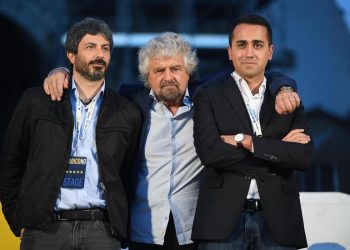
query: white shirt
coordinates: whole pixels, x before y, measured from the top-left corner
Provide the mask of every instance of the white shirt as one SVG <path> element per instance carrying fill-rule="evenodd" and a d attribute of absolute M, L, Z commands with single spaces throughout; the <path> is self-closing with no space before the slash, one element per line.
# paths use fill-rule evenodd
<path fill-rule="evenodd" d="M 231 74 L 234 79 L 240 91 L 244 101 L 246 105 L 247 110 L 252 123 L 253 131 L 254 129 L 255 134 L 258 134 L 262 131 L 258 129 L 257 124 L 253 123 L 259 122 L 260 127 L 260 122 L 259 117 L 260 111 L 264 98 L 266 87 L 266 78 L 265 76 L 259 88 L 259 92 L 257 94 L 253 95 L 246 81 L 240 76 L 235 72 Z M 255 179 L 252 179 L 250 185 L 247 196 L 247 199 L 260 199 L 257 184 Z M 255 120 L 254 118 L 255 115 Z"/>

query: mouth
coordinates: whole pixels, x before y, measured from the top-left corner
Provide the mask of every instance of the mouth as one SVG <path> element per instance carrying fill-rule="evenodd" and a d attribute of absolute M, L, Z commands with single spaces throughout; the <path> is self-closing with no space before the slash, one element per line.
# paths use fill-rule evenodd
<path fill-rule="evenodd" d="M 178 88 L 178 85 L 175 83 L 163 83 L 161 86 L 161 88 Z"/>
<path fill-rule="evenodd" d="M 90 64 L 91 66 L 97 68 L 102 68 L 106 66 L 102 64 L 101 64 Z"/>
<path fill-rule="evenodd" d="M 102 60 L 93 60 L 95 61 L 91 61 L 89 64 L 94 67 L 106 67 L 106 62 Z"/>
<path fill-rule="evenodd" d="M 242 62 L 242 64 L 249 65 L 255 65 L 258 63 L 247 61 L 249 62 Z"/>

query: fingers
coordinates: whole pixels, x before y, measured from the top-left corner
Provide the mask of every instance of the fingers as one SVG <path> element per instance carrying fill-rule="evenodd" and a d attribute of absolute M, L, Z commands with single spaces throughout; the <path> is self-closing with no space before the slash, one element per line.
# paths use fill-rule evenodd
<path fill-rule="evenodd" d="M 298 94 L 299 93 L 293 92 L 294 94 L 294 98 L 296 102 L 296 106 L 297 108 L 300 104 L 300 98 Z"/>
<path fill-rule="evenodd" d="M 293 136 L 299 133 L 303 133 L 304 131 L 304 129 L 294 129 L 290 131 L 287 135 L 288 136 Z"/>
<path fill-rule="evenodd" d="M 52 80 L 50 86 L 51 91 L 52 91 L 58 101 L 60 101 L 62 93 L 64 92 L 62 90 L 61 92 L 57 86 L 57 76 L 55 75 L 53 75 Z"/>
<path fill-rule="evenodd" d="M 50 77 L 46 77 L 48 78 L 45 78 L 43 87 L 46 94 L 49 95 L 50 95 L 52 101 L 58 100 L 57 99 L 57 98 L 53 91 L 51 82 Z"/>
<path fill-rule="evenodd" d="M 304 129 L 295 129 L 293 130 L 292 130 L 281 140 L 285 141 L 289 141 L 293 140 L 293 137 L 296 137 L 294 136 L 300 133 L 303 133 L 304 131 Z"/>
<path fill-rule="evenodd" d="M 286 90 L 282 90 L 284 91 L 280 91 L 276 97 L 275 106 L 276 112 L 279 114 L 287 114 L 293 112 L 300 104 L 300 99 L 297 93 L 292 91 Z"/>
<path fill-rule="evenodd" d="M 47 95 L 50 95 L 51 94 L 47 80 L 47 78 L 45 78 L 43 86 L 44 90 Z"/>
<path fill-rule="evenodd" d="M 236 143 L 233 138 L 234 138 L 233 135 L 221 135 L 220 138 L 223 142 L 234 145 L 235 147 L 236 145 Z"/>
<path fill-rule="evenodd" d="M 291 130 L 282 140 L 283 141 L 299 143 L 306 144 L 306 143 L 310 142 L 311 138 L 310 136 L 304 133 L 304 129 L 293 129 L 295 130 Z"/>
<path fill-rule="evenodd" d="M 62 70 L 55 70 L 44 80 L 47 82 L 48 88 L 50 92 L 51 98 L 54 102 L 55 100 L 60 101 L 62 96 L 63 96 L 63 90 L 68 88 L 69 84 L 69 74 L 66 72 Z"/>
<path fill-rule="evenodd" d="M 280 115 L 286 114 L 284 112 L 284 109 L 277 104 L 277 100 L 276 102 L 275 107 L 276 112 Z"/>
<path fill-rule="evenodd" d="M 293 95 L 293 92 L 288 91 L 284 91 L 286 92 L 282 93 L 282 96 L 281 96 L 283 104 L 284 104 L 284 112 L 286 113 L 290 113 L 294 111 L 296 107 L 296 101 Z"/>
<path fill-rule="evenodd" d="M 64 79 L 63 89 L 64 87 L 64 89 L 68 89 L 69 85 L 69 75 L 67 74 Z"/>

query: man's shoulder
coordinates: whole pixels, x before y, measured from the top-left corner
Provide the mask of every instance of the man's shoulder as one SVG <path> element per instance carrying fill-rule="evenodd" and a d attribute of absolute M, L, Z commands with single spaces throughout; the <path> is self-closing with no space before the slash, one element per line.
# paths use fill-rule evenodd
<path fill-rule="evenodd" d="M 127 110 L 129 112 L 134 112 L 139 113 L 139 110 L 135 103 L 130 100 L 124 96 L 112 89 L 108 88 L 106 88 L 106 98 L 107 98 L 111 101 L 108 103 L 112 103 L 113 106 L 120 108 L 120 106 L 123 110 Z"/>
<path fill-rule="evenodd" d="M 132 101 L 135 101 L 136 98 L 140 96 L 148 96 L 149 94 L 149 89 L 146 88 L 143 84 L 139 83 L 135 83 L 131 84 L 125 84 L 121 85 L 118 92 L 119 92 L 119 94 Z"/>
<path fill-rule="evenodd" d="M 214 74 L 207 77 L 206 78 L 205 80 L 202 80 L 202 82 L 199 86 L 197 90 L 198 91 L 214 92 L 220 90 L 225 83 L 226 85 L 226 82 L 232 80 L 232 78 L 230 74 L 226 72 L 219 72 L 221 73 Z"/>
<path fill-rule="evenodd" d="M 23 99 L 25 100 L 35 102 L 49 101 L 51 100 L 50 96 L 49 96 L 46 94 L 41 86 L 33 86 L 35 87 L 30 87 L 25 90 L 22 94 L 22 101 Z"/>

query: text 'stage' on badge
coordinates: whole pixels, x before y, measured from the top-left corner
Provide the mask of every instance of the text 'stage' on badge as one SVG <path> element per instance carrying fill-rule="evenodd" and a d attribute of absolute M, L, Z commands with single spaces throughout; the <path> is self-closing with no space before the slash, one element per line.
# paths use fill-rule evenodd
<path fill-rule="evenodd" d="M 68 167 L 62 184 L 62 188 L 67 188 L 82 189 L 84 186 L 87 158 L 85 157 L 70 157 L 68 163 Z"/>

